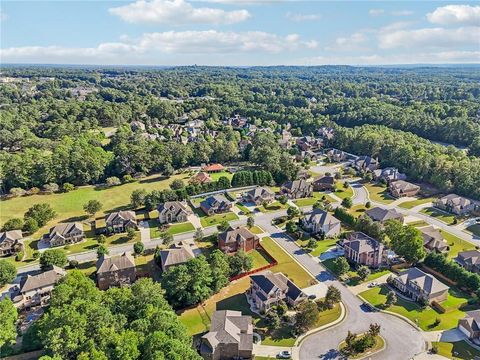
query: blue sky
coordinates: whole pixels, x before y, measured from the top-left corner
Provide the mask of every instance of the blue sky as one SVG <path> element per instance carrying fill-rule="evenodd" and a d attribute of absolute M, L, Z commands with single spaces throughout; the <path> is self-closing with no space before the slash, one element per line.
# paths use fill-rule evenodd
<path fill-rule="evenodd" d="M 361 65 L 427 63 L 478 63 L 480 58 L 480 6 L 478 2 L 384 1 L 324 1 L 208 0 L 200 1 L 178 0 L 86 1 L 4 1 L 1 5 L 1 62 L 6 63 L 25 63 L 187 65 L 191 64 L 214 65 L 297 65 L 342 64 Z"/>

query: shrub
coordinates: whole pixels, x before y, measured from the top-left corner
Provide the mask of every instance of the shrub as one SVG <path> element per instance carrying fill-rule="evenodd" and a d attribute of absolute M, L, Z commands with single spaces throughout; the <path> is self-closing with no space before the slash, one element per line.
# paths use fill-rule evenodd
<path fill-rule="evenodd" d="M 26 193 L 26 191 L 24 189 L 17 187 L 10 189 L 9 194 L 16 197 L 25 195 Z"/>
<path fill-rule="evenodd" d="M 73 184 L 69 183 L 64 183 L 62 186 L 63 193 L 64 192 L 66 193 L 72 191 L 76 188 L 75 187 Z"/>
<path fill-rule="evenodd" d="M 106 180 L 106 184 L 108 187 L 117 186 L 115 185 L 120 185 L 121 183 L 120 179 L 118 177 L 114 177 L 108 177 Z"/>
<path fill-rule="evenodd" d="M 24 256 L 24 252 L 20 251 L 16 253 L 15 260 L 18 262 L 23 260 Z"/>
<path fill-rule="evenodd" d="M 43 190 L 47 193 L 55 193 L 59 191 L 59 185 L 55 183 L 48 183 L 43 186 Z"/>
<path fill-rule="evenodd" d="M 73 269 L 76 268 L 78 268 L 79 264 L 80 263 L 76 260 L 73 259 L 69 261 L 69 267 Z"/>
<path fill-rule="evenodd" d="M 27 193 L 29 195 L 34 195 L 39 193 L 40 191 L 41 190 L 37 187 L 33 187 L 29 189 Z"/>
<path fill-rule="evenodd" d="M 144 249 L 144 244 L 140 241 L 139 241 L 135 243 L 133 247 L 134 249 L 135 254 L 140 255 L 143 253 Z"/>
<path fill-rule="evenodd" d="M 23 225 L 23 220 L 19 218 L 12 218 L 5 222 L 5 223 L 2 228 L 3 231 L 8 231 L 13 230 L 22 229 Z"/>
<path fill-rule="evenodd" d="M 134 181 L 134 179 L 131 174 L 128 174 L 124 175 L 122 179 L 123 183 L 130 183 Z"/>

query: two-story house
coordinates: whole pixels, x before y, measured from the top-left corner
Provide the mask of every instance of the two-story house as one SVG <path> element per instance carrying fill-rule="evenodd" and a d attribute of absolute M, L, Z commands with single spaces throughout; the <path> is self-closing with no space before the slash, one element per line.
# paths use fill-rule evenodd
<path fill-rule="evenodd" d="M 378 169 L 379 168 L 379 164 L 378 160 L 369 156 L 359 156 L 354 162 L 353 167 L 354 165 L 354 168 L 360 171 L 368 171 L 373 172 L 373 171 Z"/>
<path fill-rule="evenodd" d="M 245 227 L 238 227 L 234 229 L 230 227 L 227 231 L 223 232 L 218 235 L 218 245 L 219 249 L 227 253 L 233 253 L 242 250 L 246 252 L 253 250 L 258 247 L 260 241 L 259 237 L 251 232 Z"/>
<path fill-rule="evenodd" d="M 108 214 L 105 218 L 106 228 L 109 233 L 125 232 L 129 228 L 137 229 L 137 224 L 136 215 L 134 211 L 119 211 Z"/>
<path fill-rule="evenodd" d="M 445 211 L 461 216 L 466 215 L 475 211 L 480 211 L 480 202 L 476 201 L 454 194 L 450 194 L 445 196 L 434 201 L 433 205 L 438 208 Z"/>
<path fill-rule="evenodd" d="M 480 310 L 474 310 L 466 313 L 465 317 L 458 321 L 458 329 L 463 333 L 471 340 L 473 340 L 477 342 L 480 341 Z"/>
<path fill-rule="evenodd" d="M 289 181 L 283 184 L 281 188 L 281 193 L 285 195 L 290 199 L 295 199 L 311 197 L 313 192 L 313 187 L 312 183 L 307 181 L 304 179 L 297 179 L 299 180 Z"/>
<path fill-rule="evenodd" d="M 412 197 L 416 195 L 420 190 L 420 186 L 411 183 L 404 180 L 396 180 L 398 181 L 393 181 L 389 183 L 389 191 L 392 196 L 396 198 L 405 197 Z"/>
<path fill-rule="evenodd" d="M 133 283 L 136 278 L 136 272 L 135 261 L 132 255 L 126 252 L 121 255 L 111 257 L 106 255 L 101 256 L 98 260 L 96 264 L 97 271 L 96 274 L 97 283 L 100 290 L 105 290 L 111 287 L 128 285 Z"/>
<path fill-rule="evenodd" d="M 333 237 L 339 235 L 341 231 L 341 221 L 337 219 L 324 210 L 318 209 L 314 209 L 304 215 L 306 216 L 301 220 L 302 225 L 306 230 L 312 234 L 323 234 L 327 237 Z"/>
<path fill-rule="evenodd" d="M 335 178 L 332 176 L 321 176 L 323 177 L 318 177 L 313 180 L 313 190 L 316 191 L 326 191 L 324 190 L 331 191 L 335 191 Z"/>
<path fill-rule="evenodd" d="M 24 246 L 23 241 L 23 235 L 21 230 L 9 230 L 11 231 L 0 232 L 0 256 L 8 256 L 23 250 Z"/>
<path fill-rule="evenodd" d="M 257 187 L 255 188 L 245 192 L 243 195 L 244 201 L 247 202 L 255 203 L 256 206 L 263 204 L 264 202 L 269 203 L 273 202 L 275 198 L 275 193 L 267 187 Z"/>
<path fill-rule="evenodd" d="M 402 272 L 393 280 L 393 285 L 404 295 L 415 301 L 424 301 L 430 304 L 432 301 L 441 302 L 447 299 L 449 287 L 438 280 L 433 276 L 424 272 L 417 268 L 413 267 Z"/>
<path fill-rule="evenodd" d="M 251 284 L 248 294 L 253 305 L 261 312 L 267 312 L 280 301 L 282 300 L 293 307 L 307 298 L 306 294 L 282 273 L 273 273 L 269 270 L 264 272 L 250 276 Z"/>
<path fill-rule="evenodd" d="M 212 215 L 218 213 L 224 213 L 230 211 L 233 205 L 224 195 L 216 194 L 218 195 L 213 195 L 208 197 L 200 203 L 200 208 L 208 215 Z"/>
<path fill-rule="evenodd" d="M 378 268 L 386 263 L 386 249 L 382 243 L 361 232 L 354 232 L 348 234 L 342 245 L 344 249 L 344 256 L 349 261 L 359 265 L 365 265 L 374 268 Z"/>
<path fill-rule="evenodd" d="M 179 201 L 171 201 L 160 204 L 158 208 L 159 220 L 160 224 L 170 223 L 175 222 L 186 222 L 189 216 L 192 212 L 187 206 L 186 204 Z"/>
<path fill-rule="evenodd" d="M 459 252 L 455 260 L 457 263 L 468 271 L 480 274 L 480 251 L 478 250 L 471 250 L 469 251 L 465 251 Z"/>
<path fill-rule="evenodd" d="M 376 181 L 384 181 L 388 183 L 399 180 L 406 180 L 407 176 L 405 174 L 401 173 L 400 173 L 398 169 L 393 167 L 386 167 L 388 168 L 381 169 L 377 169 L 373 171 L 373 179 Z"/>
<path fill-rule="evenodd" d="M 76 243 L 82 241 L 85 237 L 82 224 L 79 222 L 72 222 L 68 223 L 62 223 L 50 229 L 49 234 L 43 239 L 50 247 L 61 246 Z"/>

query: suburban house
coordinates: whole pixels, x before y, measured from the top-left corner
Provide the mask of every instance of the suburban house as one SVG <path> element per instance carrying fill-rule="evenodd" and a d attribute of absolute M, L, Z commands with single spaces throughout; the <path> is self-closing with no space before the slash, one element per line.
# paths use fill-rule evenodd
<path fill-rule="evenodd" d="M 28 275 L 21 280 L 20 284 L 20 288 L 17 293 L 13 294 L 12 300 L 17 308 L 21 309 L 28 308 L 32 306 L 43 306 L 47 304 L 50 298 L 54 286 L 62 277 L 66 275 L 66 271 L 60 267 L 54 266 L 51 269 L 36 275 Z"/>
<path fill-rule="evenodd" d="M 210 176 L 207 173 L 203 172 L 199 172 L 191 178 L 189 182 L 195 184 L 201 184 L 213 182 Z"/>
<path fill-rule="evenodd" d="M 377 268 L 385 264 L 386 260 L 386 249 L 382 243 L 361 232 L 354 232 L 348 234 L 342 245 L 344 249 L 344 256 L 349 261 L 359 265 L 365 265 L 373 268 Z"/>
<path fill-rule="evenodd" d="M 170 201 L 162 204 L 157 208 L 159 215 L 158 219 L 161 224 L 176 222 L 186 222 L 188 217 L 192 212 L 186 205 L 186 204 L 179 201 Z"/>
<path fill-rule="evenodd" d="M 201 337 L 200 355 L 206 360 L 241 359 L 252 359 L 253 343 L 253 328 L 251 316 L 243 315 L 240 311 L 226 310 L 220 310 L 214 312 L 211 319 L 210 331 Z"/>
<path fill-rule="evenodd" d="M 224 123 L 231 126 L 235 129 L 242 129 L 248 126 L 248 119 L 244 117 L 242 117 L 238 114 L 236 114 L 232 117 L 227 119 Z"/>
<path fill-rule="evenodd" d="M 317 161 L 318 157 L 317 156 L 314 152 L 310 150 L 307 150 L 303 151 L 303 150 L 296 154 L 295 159 L 298 161 L 303 161 L 306 159 L 308 159 L 310 161 Z"/>
<path fill-rule="evenodd" d="M 346 161 L 348 157 L 347 155 L 348 154 L 343 151 L 336 149 L 332 149 L 328 151 L 327 152 L 326 154 L 330 162 L 339 162 Z"/>
<path fill-rule="evenodd" d="M 79 222 L 71 222 L 69 223 L 62 223 L 52 228 L 49 233 L 45 238 L 45 242 L 49 244 L 50 247 L 61 246 L 63 245 L 76 243 L 82 241 L 85 237 L 82 224 Z"/>
<path fill-rule="evenodd" d="M 404 180 L 398 180 L 389 183 L 389 191 L 392 196 L 397 198 L 401 197 L 414 196 L 420 191 L 420 187 L 414 184 L 408 182 Z"/>
<path fill-rule="evenodd" d="M 449 247 L 448 242 L 444 238 L 441 232 L 438 228 L 434 228 L 433 226 L 429 226 L 420 228 L 419 229 L 422 234 L 424 247 L 430 252 L 435 251 L 440 253 L 444 253 L 448 251 Z"/>
<path fill-rule="evenodd" d="M 322 147 L 323 143 L 322 139 L 309 136 L 304 136 L 296 139 L 296 144 L 299 149 L 303 151 L 317 151 Z"/>
<path fill-rule="evenodd" d="M 374 221 L 379 222 L 383 224 L 384 223 L 388 220 L 395 220 L 400 221 L 403 225 L 404 219 L 404 218 L 402 214 L 396 210 L 394 209 L 388 209 L 377 207 L 376 207 L 366 210 L 364 213 Z"/>
<path fill-rule="evenodd" d="M 259 237 L 251 232 L 245 227 L 237 227 L 236 229 L 230 228 L 226 231 L 219 234 L 218 237 L 218 245 L 219 249 L 227 253 L 237 252 L 238 250 L 242 250 L 246 252 L 250 251 L 258 247 L 260 241 Z"/>
<path fill-rule="evenodd" d="M 202 172 L 203 171 L 207 173 L 218 173 L 224 171 L 225 169 L 223 165 L 216 163 L 218 164 L 211 164 L 206 166 L 202 168 Z"/>
<path fill-rule="evenodd" d="M 11 231 L 0 232 L 0 256 L 8 256 L 23 250 L 24 246 L 23 241 L 23 235 L 21 230 L 9 230 Z"/>
<path fill-rule="evenodd" d="M 373 179 L 376 181 L 382 181 L 382 180 L 388 183 L 399 180 L 406 180 L 406 177 L 407 178 L 405 174 L 399 172 L 397 168 L 391 167 L 386 167 L 388 168 L 374 170 L 372 174 L 373 174 Z"/>
<path fill-rule="evenodd" d="M 379 164 L 378 160 L 369 156 L 359 156 L 354 162 L 353 167 L 360 171 L 369 171 L 373 172 L 373 171 L 378 169 L 379 168 Z"/>
<path fill-rule="evenodd" d="M 120 211 L 111 213 L 105 217 L 105 220 L 107 232 L 125 232 L 129 228 L 137 229 L 137 224 L 136 215 L 134 211 Z"/>
<path fill-rule="evenodd" d="M 160 266 L 163 271 L 167 271 L 170 267 L 185 263 L 196 256 L 194 251 L 195 245 L 183 241 L 173 245 L 169 249 L 161 250 L 160 253 Z"/>
<path fill-rule="evenodd" d="M 326 191 L 324 190 L 334 191 L 335 189 L 335 180 L 333 176 L 321 176 L 323 177 L 318 177 L 313 180 L 313 190 L 316 191 Z"/>
<path fill-rule="evenodd" d="M 289 181 L 283 184 L 281 188 L 281 193 L 285 195 L 291 199 L 295 199 L 311 197 L 313 190 L 313 186 L 311 182 L 308 182 L 304 179 L 297 179 L 299 180 Z"/>
<path fill-rule="evenodd" d="M 467 312 L 464 318 L 458 321 L 458 329 L 467 336 L 470 340 L 480 340 L 480 310 L 476 310 Z"/>
<path fill-rule="evenodd" d="M 305 217 L 301 221 L 304 228 L 309 232 L 313 234 L 317 234 L 322 233 L 327 237 L 333 237 L 339 235 L 341 231 L 341 221 L 337 219 L 324 210 L 318 209 L 313 209 L 313 210 L 305 214 Z"/>
<path fill-rule="evenodd" d="M 438 208 L 445 211 L 458 215 L 466 215 L 472 212 L 476 211 L 480 211 L 480 202 L 475 201 L 455 194 L 450 194 L 436 200 L 433 204 Z"/>
<path fill-rule="evenodd" d="M 257 204 L 255 205 L 260 205 L 264 203 L 265 202 L 270 203 L 274 201 L 275 197 L 275 193 L 267 187 L 257 187 L 255 188 L 250 190 L 244 193 L 243 196 L 245 202 L 251 202 Z"/>
<path fill-rule="evenodd" d="M 224 213 L 230 211 L 232 207 L 232 204 L 224 195 L 219 194 L 210 196 L 201 202 L 200 205 L 201 209 L 208 215 L 212 215 L 216 213 Z"/>
<path fill-rule="evenodd" d="M 126 252 L 121 255 L 115 256 L 111 256 L 104 255 L 99 258 L 96 264 L 97 273 L 96 271 L 97 284 L 100 290 L 105 290 L 111 287 L 128 285 L 133 283 L 136 278 L 136 272 L 135 261 L 132 255 Z"/>
<path fill-rule="evenodd" d="M 275 306 L 281 299 L 291 306 L 294 306 L 301 302 L 307 298 L 306 294 L 282 273 L 273 273 L 269 270 L 264 272 L 250 276 L 251 284 L 248 294 L 252 303 L 259 311 L 268 312 L 272 306 Z"/>
<path fill-rule="evenodd" d="M 449 287 L 438 280 L 433 276 L 422 271 L 416 267 L 412 267 L 400 273 L 393 281 L 393 285 L 404 295 L 415 301 L 423 301 L 431 303 L 432 301 L 441 302 L 447 299 Z"/>
<path fill-rule="evenodd" d="M 471 251 L 467 251 L 459 252 L 455 260 L 459 265 L 463 267 L 467 270 L 471 272 L 478 273 L 480 274 L 480 251 L 478 250 L 469 250 Z"/>

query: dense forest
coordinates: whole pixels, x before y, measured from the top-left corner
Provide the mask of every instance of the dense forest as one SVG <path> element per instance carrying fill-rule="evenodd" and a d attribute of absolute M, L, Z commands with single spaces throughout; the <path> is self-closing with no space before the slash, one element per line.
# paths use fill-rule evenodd
<path fill-rule="evenodd" d="M 277 182 L 292 178 L 298 170 L 291 157 L 292 153 L 280 147 L 278 142 L 283 130 L 288 128 L 294 136 L 315 134 L 321 126 L 333 127 L 336 133 L 331 145 L 357 153 L 378 156 L 384 166 L 395 165 L 415 180 L 428 182 L 442 190 L 480 198 L 480 67 L 425 68 L 360 68 L 343 66 L 242 68 L 197 67 L 161 68 L 33 67 L 3 67 L 1 80 L 0 167 L 3 193 L 20 188 L 24 190 L 43 187 L 50 183 L 79 185 L 105 182 L 106 178 L 158 172 L 170 173 L 174 169 L 211 162 L 249 161 L 271 172 Z M 196 119 L 203 121 L 206 130 L 192 140 L 186 126 L 177 126 Z M 224 120 L 237 114 L 245 118 L 258 130 L 254 133 L 247 127 L 233 127 Z"/>

